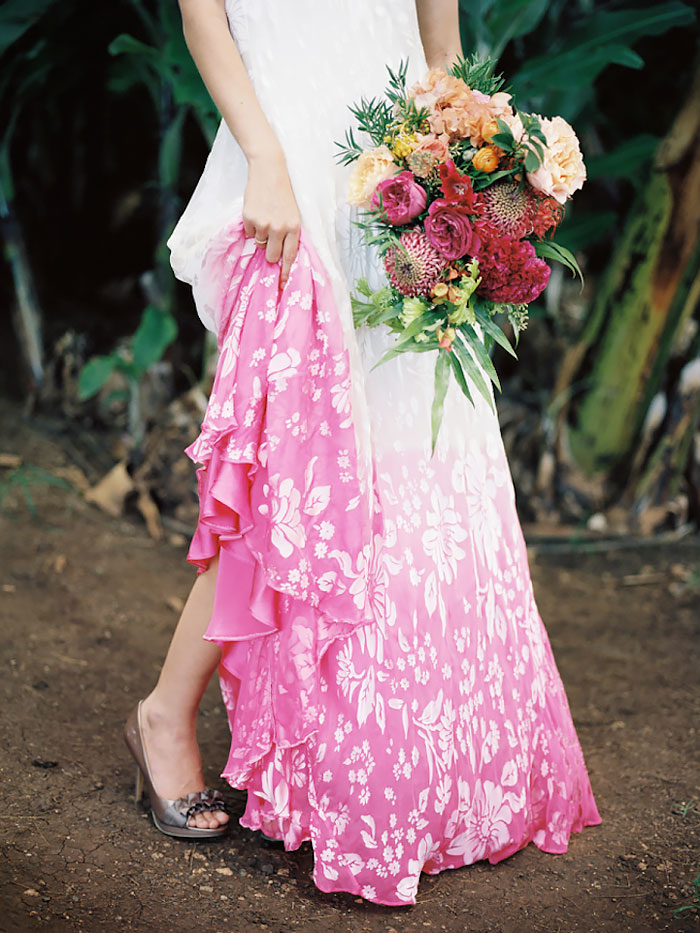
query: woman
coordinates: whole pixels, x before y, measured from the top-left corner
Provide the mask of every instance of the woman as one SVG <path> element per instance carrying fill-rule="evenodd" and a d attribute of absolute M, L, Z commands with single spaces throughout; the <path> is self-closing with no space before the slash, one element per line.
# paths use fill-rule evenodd
<path fill-rule="evenodd" d="M 170 241 L 174 273 L 192 285 L 200 318 L 219 335 L 220 362 L 201 436 L 186 452 L 199 463 L 200 521 L 187 558 L 199 569 L 156 686 L 127 722 L 127 741 L 147 782 L 154 818 L 161 831 L 190 838 L 222 835 L 228 820 L 221 796 L 205 790 L 195 732 L 198 703 L 217 665 L 232 731 L 231 754 L 223 775 L 235 786 L 249 790 L 243 824 L 295 848 L 310 838 L 315 850 L 314 880 L 322 890 L 346 890 L 382 904 L 414 903 L 421 870 L 433 873 L 486 858 L 496 862 L 532 841 L 547 852 L 566 852 L 570 832 L 600 822 L 563 688 L 535 602 L 497 418 L 479 396 L 473 407 L 451 386 L 435 455 L 429 451 L 433 364 L 426 354 L 405 354 L 372 371 L 391 339 L 380 330 L 353 331 L 349 293 L 359 275 L 382 281 L 375 257 L 362 243 L 346 203 L 347 171 L 335 164 L 334 146 L 348 123 L 347 103 L 382 93 L 386 66 L 409 60 L 409 83 L 461 56 L 456 0 L 294 0 L 180 0 L 187 45 L 224 119 L 200 182 Z"/>

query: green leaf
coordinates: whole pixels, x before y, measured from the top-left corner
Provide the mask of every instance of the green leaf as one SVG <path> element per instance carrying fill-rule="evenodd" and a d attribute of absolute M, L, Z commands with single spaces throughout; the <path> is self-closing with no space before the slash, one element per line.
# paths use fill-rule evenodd
<path fill-rule="evenodd" d="M 89 360 L 82 368 L 78 377 L 78 394 L 80 400 L 85 400 L 95 395 L 107 381 L 117 365 L 118 359 L 114 353 L 107 356 L 96 356 Z"/>
<path fill-rule="evenodd" d="M 450 353 L 444 349 L 440 349 L 436 360 L 434 386 L 434 394 L 431 411 L 431 421 L 432 439 L 431 454 L 434 453 L 438 435 L 443 416 L 444 404 L 449 382 L 450 366 L 449 359 Z"/>
<path fill-rule="evenodd" d="M 493 402 L 486 383 L 480 370 L 475 362 L 472 358 L 466 346 L 462 342 L 459 336 L 452 344 L 452 352 L 456 352 L 465 374 L 473 383 L 476 388 L 489 405 L 493 412 Z"/>
<path fill-rule="evenodd" d="M 159 167 L 159 182 L 161 187 L 173 187 L 177 182 L 179 175 L 183 133 L 184 118 L 187 111 L 182 106 L 176 113 L 173 119 L 163 135 L 158 155 Z"/>
<path fill-rule="evenodd" d="M 542 258 L 550 259 L 559 262 L 569 269 L 574 277 L 578 275 L 581 282 L 581 286 L 583 286 L 583 276 L 579 265 L 572 252 L 565 247 L 552 241 L 534 241 L 536 255 Z"/>
<path fill-rule="evenodd" d="M 436 318 L 434 312 L 427 311 L 414 320 L 403 332 L 401 337 L 394 346 L 390 348 L 372 368 L 373 369 L 388 361 L 402 352 L 407 349 L 409 344 L 413 342 L 413 338 L 422 331 L 425 326 L 435 323 Z"/>
<path fill-rule="evenodd" d="M 153 306 L 148 306 L 145 310 L 138 328 L 134 335 L 132 344 L 133 354 L 133 364 L 136 370 L 141 373 L 145 372 L 150 366 L 161 358 L 165 350 L 175 338 L 177 334 L 177 326 L 173 316 Z"/>
<path fill-rule="evenodd" d="M 514 138 L 512 133 L 508 135 L 499 132 L 490 137 L 490 141 L 506 152 L 512 152 L 514 148 Z"/>
<path fill-rule="evenodd" d="M 601 178 L 626 178 L 635 179 L 639 177 L 639 170 L 650 162 L 660 141 L 660 137 L 645 133 L 630 138 L 610 152 L 588 159 L 587 166 L 588 179 Z"/>
<path fill-rule="evenodd" d="M 489 336 L 512 356 L 517 359 L 517 355 L 505 334 L 502 330 L 491 318 L 488 314 L 480 309 L 475 312 L 477 321 L 481 327 L 485 334 Z"/>
<path fill-rule="evenodd" d="M 465 325 L 459 329 L 465 342 L 472 350 L 478 362 L 494 384 L 501 392 L 501 387 L 499 379 L 492 361 L 488 355 L 483 343 L 471 325 Z"/>
<path fill-rule="evenodd" d="M 616 227 L 618 222 L 618 214 L 614 211 L 578 212 L 566 218 L 558 229 L 556 234 L 558 244 L 573 252 L 578 251 L 605 240 Z"/>
<path fill-rule="evenodd" d="M 128 54 L 136 54 L 146 58 L 149 62 L 153 62 L 161 65 L 163 61 L 163 55 L 161 51 L 139 40 L 128 34 L 120 34 L 109 45 L 108 50 L 111 55 Z"/>
<path fill-rule="evenodd" d="M 470 401 L 473 406 L 474 404 L 467 382 L 458 357 L 454 352 L 448 353 L 448 358 L 453 370 L 457 383 L 465 396 Z"/>
<path fill-rule="evenodd" d="M 32 27 L 57 0 L 5 0 L 0 7 L 0 57 Z"/>
<path fill-rule="evenodd" d="M 584 25 L 570 33 L 564 46 L 528 60 L 512 79 L 516 92 L 534 87 L 538 89 L 554 87 L 561 89 L 575 88 L 592 83 L 600 72 L 610 64 L 620 64 L 635 68 L 640 67 L 641 59 L 629 47 L 646 35 L 659 35 L 673 28 L 691 24 L 696 17 L 692 7 L 675 0 L 645 8 L 612 10 L 601 9 L 586 17 Z"/>
<path fill-rule="evenodd" d="M 527 152 L 525 160 L 525 170 L 528 172 L 535 172 L 539 168 L 541 161 L 539 157 L 535 151 L 530 148 Z"/>

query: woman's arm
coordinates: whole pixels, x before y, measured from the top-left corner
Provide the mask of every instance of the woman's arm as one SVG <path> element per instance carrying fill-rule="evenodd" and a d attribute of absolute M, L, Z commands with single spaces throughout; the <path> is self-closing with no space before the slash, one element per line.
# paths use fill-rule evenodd
<path fill-rule="evenodd" d="M 459 28 L 458 9 L 458 0 L 416 0 L 416 5 L 421 38 L 427 63 L 430 68 L 446 67 L 463 55 Z"/>
<path fill-rule="evenodd" d="M 282 258 L 280 286 L 285 284 L 298 247 L 300 228 L 300 217 L 281 147 L 261 108 L 229 28 L 225 10 L 225 0 L 179 0 L 185 38 L 188 48 L 206 86 L 228 127 L 240 145 L 248 161 L 248 181 L 244 195 L 243 219 L 246 235 L 267 242 L 266 259 L 274 264 Z"/>

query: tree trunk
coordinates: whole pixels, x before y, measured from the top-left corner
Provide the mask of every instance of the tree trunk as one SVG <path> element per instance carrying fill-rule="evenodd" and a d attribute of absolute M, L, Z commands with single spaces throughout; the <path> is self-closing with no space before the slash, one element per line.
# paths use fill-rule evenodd
<path fill-rule="evenodd" d="M 698 71 L 689 97 L 665 139 L 658 148 L 650 179 L 641 191 L 601 285 L 580 343 L 564 363 L 555 393 L 568 392 L 573 397 L 561 420 L 560 452 L 565 460 L 590 477 L 605 477 L 631 454 L 651 400 L 662 384 L 675 338 L 696 308 L 700 286 L 700 75 Z"/>

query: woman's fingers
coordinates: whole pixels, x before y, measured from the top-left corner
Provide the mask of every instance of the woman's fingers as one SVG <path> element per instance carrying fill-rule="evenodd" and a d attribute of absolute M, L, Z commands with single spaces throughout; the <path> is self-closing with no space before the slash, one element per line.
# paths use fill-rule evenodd
<path fill-rule="evenodd" d="M 282 249 L 284 237 L 284 232 L 277 230 L 270 230 L 267 239 L 266 258 L 269 263 L 276 263 L 280 260 L 282 253 Z"/>
<path fill-rule="evenodd" d="M 286 234 L 284 241 L 282 252 L 282 263 L 280 279 L 280 289 L 285 286 L 289 276 L 292 264 L 296 256 L 298 250 L 300 235 L 298 228 Z"/>

